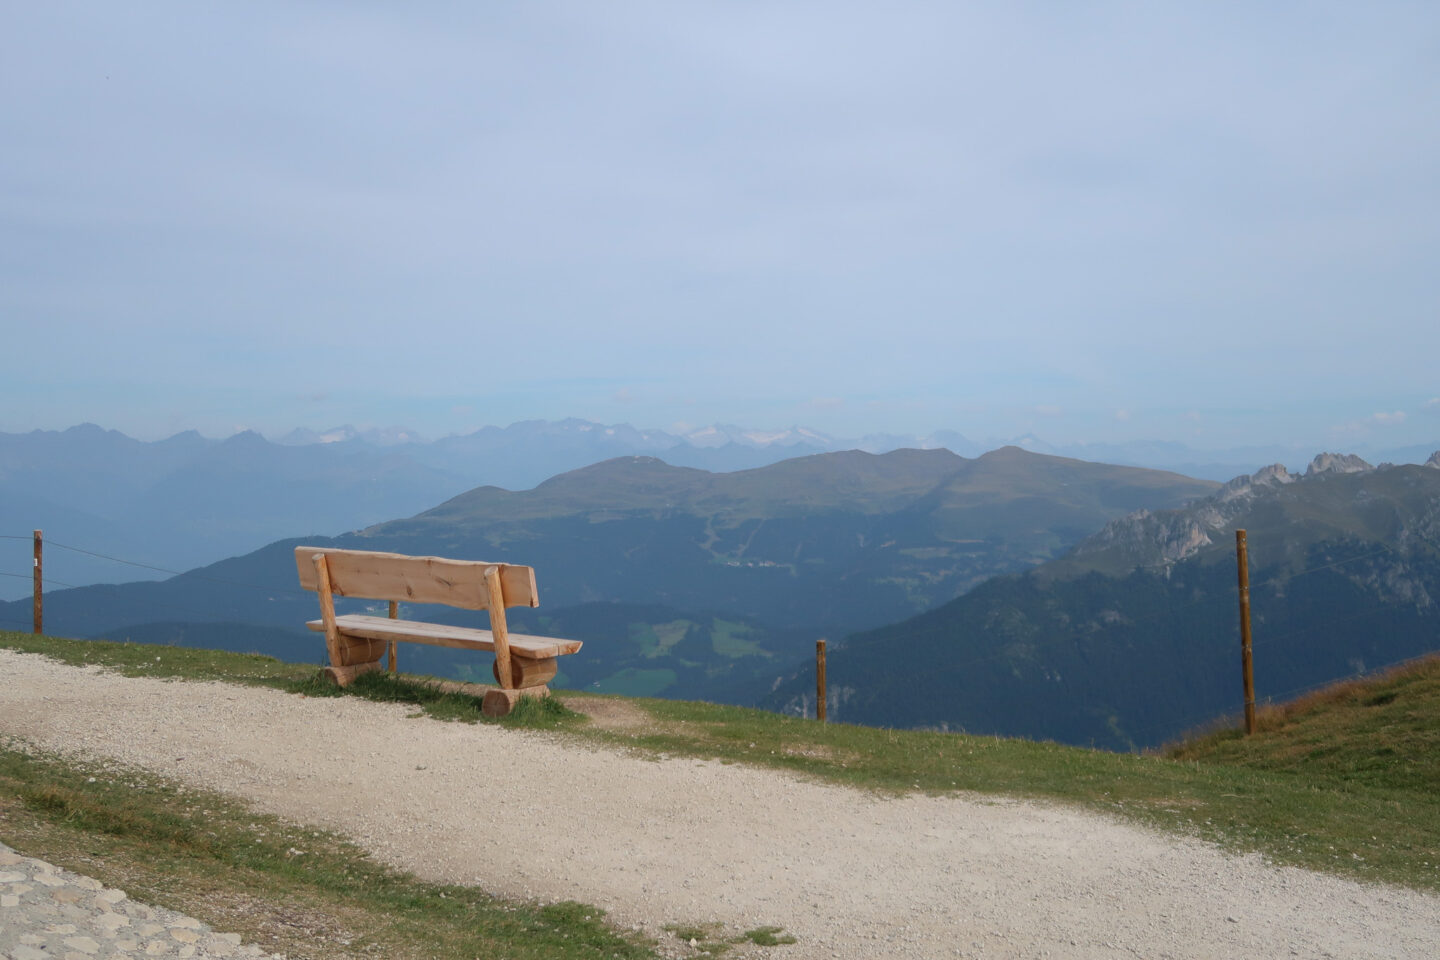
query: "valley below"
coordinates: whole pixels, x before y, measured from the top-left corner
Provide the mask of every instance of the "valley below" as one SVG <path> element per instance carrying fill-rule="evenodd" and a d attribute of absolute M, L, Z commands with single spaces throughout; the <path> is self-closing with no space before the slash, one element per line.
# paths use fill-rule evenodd
<path fill-rule="evenodd" d="M 1440 608 L 1440 462 L 1374 467 L 1359 458 L 1322 455 L 1301 475 L 1277 465 L 1221 485 L 1165 472 L 1066 459 L 1007 447 L 970 459 L 941 449 L 822 453 L 724 474 L 673 465 L 651 456 L 623 456 L 557 475 L 526 491 L 479 486 L 420 513 L 334 537 L 294 537 L 163 580 L 54 590 L 45 597 L 46 628 L 55 634 L 263 653 L 295 662 L 321 663 L 324 644 L 303 625 L 317 616 L 315 597 L 294 582 L 293 549 L 307 545 L 525 563 L 536 568 L 542 606 L 510 613 L 512 630 L 583 640 L 583 654 L 562 660 L 556 688 L 752 705 L 803 717 L 816 713 L 815 642 L 828 640 L 828 716 L 842 722 L 1030 737 L 1123 751 L 1151 748 L 1240 710 L 1233 530 L 1249 528 L 1257 692 L 1263 702 L 1433 651 Z M 408 645 L 400 653 L 405 671 L 488 683 L 490 662 L 459 650 Z M 483 627 L 483 613 L 402 604 L 401 617 Z M 338 612 L 384 614 L 384 604 L 341 597 Z M 28 601 L 0 604 L 0 617 L 12 626 L 29 618 Z"/>

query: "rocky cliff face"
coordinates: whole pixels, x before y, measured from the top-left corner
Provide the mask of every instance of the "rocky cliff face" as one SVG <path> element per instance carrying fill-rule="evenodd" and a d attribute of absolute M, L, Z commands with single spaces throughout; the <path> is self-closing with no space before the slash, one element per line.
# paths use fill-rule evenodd
<path fill-rule="evenodd" d="M 1327 473 L 1347 474 L 1352 473 L 1363 473 L 1373 471 L 1374 467 L 1358 456 L 1346 454 L 1333 454 L 1328 452 L 1317 455 L 1306 471 L 1306 477 Z"/>

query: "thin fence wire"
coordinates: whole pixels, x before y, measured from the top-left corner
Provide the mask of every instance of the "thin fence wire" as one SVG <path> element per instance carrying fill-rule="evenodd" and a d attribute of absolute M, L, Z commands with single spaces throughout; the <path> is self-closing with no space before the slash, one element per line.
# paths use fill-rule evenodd
<path fill-rule="evenodd" d="M 199 580 L 251 590 L 261 591 L 270 596 L 311 597 L 306 591 L 278 586 L 269 587 L 252 583 L 191 572 L 177 571 L 155 565 L 98 552 L 52 540 L 46 538 L 43 542 L 46 548 L 55 548 L 111 562 L 177 576 L 184 574 Z M 163 604 L 150 606 L 158 613 L 181 619 L 187 614 L 202 622 L 223 622 L 214 611 L 165 597 Z M 47 587 L 51 585 L 74 589 L 84 588 L 46 576 L 41 581 Z M 33 572 L 19 574 L 0 571 L 0 576 L 29 580 L 33 579 Z M 33 541 L 33 534 L 28 536 L 0 535 L 0 540 Z M 4 617 L 0 622 L 33 626 L 30 621 L 22 621 Z"/>
<path fill-rule="evenodd" d="M 74 588 L 75 585 L 48 577 L 42 577 L 42 584 L 46 586 L 53 585 L 68 588 Z M 23 574 L 17 574 L 0 571 L 0 576 L 4 576 L 29 581 L 33 581 L 33 573 Z"/>
<path fill-rule="evenodd" d="M 96 558 L 143 568 L 176 576 L 182 575 L 205 581 L 263 591 L 269 593 L 285 593 L 297 596 L 308 596 L 307 591 L 296 589 L 262 585 L 212 576 L 191 571 L 177 571 L 157 566 L 124 559 L 52 541 L 46 541 L 47 545 Z"/>
<path fill-rule="evenodd" d="M 308 592 L 299 589 L 274 586 L 268 586 L 213 576 L 192 571 L 180 571 L 147 563 L 114 556 L 70 545 L 46 538 L 44 545 L 103 560 L 175 576 L 185 576 L 204 581 L 262 591 L 271 594 L 279 593 L 294 596 L 309 596 Z M 31 541 L 33 536 L 0 535 L 0 539 Z M 9 576 L 30 576 L 15 574 L 2 574 Z M 59 584 L 63 586 L 74 587 L 70 584 Z"/>

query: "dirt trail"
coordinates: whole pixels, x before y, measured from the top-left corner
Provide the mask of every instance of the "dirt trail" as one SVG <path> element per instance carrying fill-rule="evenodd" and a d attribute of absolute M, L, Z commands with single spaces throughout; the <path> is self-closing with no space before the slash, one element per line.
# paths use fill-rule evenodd
<path fill-rule="evenodd" d="M 0 731 L 50 748 L 115 759 L 249 800 L 262 810 L 344 832 L 382 859 L 429 879 L 474 884 L 504 895 L 552 900 L 573 898 L 603 906 L 617 921 L 659 932 L 664 924 L 718 921 L 732 930 L 778 925 L 800 938 L 796 945 L 753 950 L 772 958 L 1029 957 L 1432 957 L 1440 936 L 1440 898 L 1283 868 L 1056 805 L 965 797 L 884 799 L 771 771 L 690 759 L 647 760 L 535 733 L 407 718 L 408 708 L 353 699 L 310 699 L 257 688 L 135 679 L 0 649 Z"/>

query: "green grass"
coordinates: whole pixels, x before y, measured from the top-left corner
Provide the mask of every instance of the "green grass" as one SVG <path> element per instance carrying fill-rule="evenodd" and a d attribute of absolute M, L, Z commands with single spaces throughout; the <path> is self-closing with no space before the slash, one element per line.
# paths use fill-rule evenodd
<path fill-rule="evenodd" d="M 1196 761 L 1297 775 L 1317 776 L 1365 790 L 1420 793 L 1440 791 L 1440 657 L 1431 657 L 1367 679 L 1338 684 L 1286 704 L 1262 708 L 1257 715 L 1257 734 L 1246 739 L 1238 729 L 1223 730 L 1168 749 L 1171 759 Z"/>
<path fill-rule="evenodd" d="M 752 629 L 745 624 L 715 618 L 711 633 L 712 648 L 716 654 L 734 659 L 757 655 L 765 655 L 766 652 L 757 641 L 745 637 Z"/>
<path fill-rule="evenodd" d="M 259 654 L 243 654 L 184 647 L 101 641 L 83 641 L 13 632 L 0 632 L 0 646 L 25 652 L 39 653 L 74 666 L 99 665 L 126 675 L 162 678 L 228 681 L 278 687 L 294 682 L 304 682 L 316 673 L 318 666 L 286 663 Z"/>
<path fill-rule="evenodd" d="M 764 926 L 744 932 L 744 939 L 754 944 L 762 946 L 772 946 L 786 944 L 791 944 L 797 942 L 795 937 L 784 933 L 783 928 L 772 926 Z"/>
<path fill-rule="evenodd" d="M 403 675 L 396 677 L 386 673 L 371 673 L 358 678 L 343 690 L 326 680 L 318 670 L 311 669 L 305 678 L 280 683 L 282 689 L 315 697 L 357 696 L 375 701 L 412 704 L 421 713 L 440 720 L 476 723 L 481 722 L 533 729 L 561 729 L 582 723 L 585 717 L 568 708 L 559 698 L 521 697 L 506 717 L 497 719 L 484 716 L 481 712 L 482 698 L 459 692 L 448 691 L 434 683 Z"/>
<path fill-rule="evenodd" d="M 653 652 L 647 652 L 647 657 L 657 657 L 667 655 L 674 646 L 684 639 L 693 624 L 689 619 L 678 619 L 673 621 L 652 625 L 652 632 L 656 638 L 656 645 Z"/>
<path fill-rule="evenodd" d="M 747 943 L 759 946 L 773 946 L 793 944 L 798 940 L 792 935 L 786 934 L 781 926 L 761 926 L 735 936 L 726 937 L 719 923 L 673 925 L 664 928 L 683 943 L 689 945 L 697 954 L 712 957 L 721 957 L 733 946 Z"/>
<path fill-rule="evenodd" d="M 645 714 L 645 723 L 612 728 L 555 718 L 565 735 L 656 755 L 689 755 L 786 770 L 853 787 L 896 794 L 914 791 L 941 794 L 962 791 L 1027 797 L 1079 805 L 1167 831 L 1207 839 L 1237 851 L 1258 851 L 1276 862 L 1440 891 L 1440 663 L 1439 658 L 1405 672 L 1310 698 L 1287 711 L 1265 713 L 1261 733 L 1247 740 L 1223 731 L 1155 756 L 1116 754 L 1030 741 L 828 724 L 729 706 L 662 700 L 626 701 Z M 0 643 L 81 663 L 103 663 L 135 675 L 221 679 L 297 690 L 315 671 L 254 657 L 183 649 L 55 640 L 8 633 Z M 581 707 L 585 698 L 566 692 L 564 698 Z M 385 689 L 358 694 L 384 697 Z"/>

